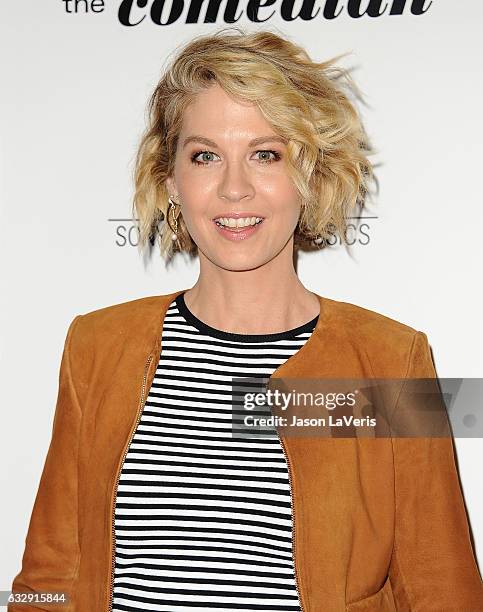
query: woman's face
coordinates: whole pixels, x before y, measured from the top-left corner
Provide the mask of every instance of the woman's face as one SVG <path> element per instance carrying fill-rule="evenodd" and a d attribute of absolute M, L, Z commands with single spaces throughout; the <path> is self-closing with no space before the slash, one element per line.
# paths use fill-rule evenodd
<path fill-rule="evenodd" d="M 254 269 L 267 263 L 283 253 L 293 253 L 293 234 L 300 214 L 300 201 L 298 193 L 286 169 L 286 140 L 278 136 L 255 104 L 235 102 L 217 83 L 198 95 L 193 103 L 186 109 L 178 142 L 173 176 L 166 180 L 169 193 L 181 206 L 181 213 L 192 238 L 198 247 L 200 254 L 222 269 L 239 271 Z M 226 229 L 217 225 L 216 219 L 225 217 L 222 223 L 238 215 L 243 219 L 257 217 L 263 220 L 255 226 Z"/>

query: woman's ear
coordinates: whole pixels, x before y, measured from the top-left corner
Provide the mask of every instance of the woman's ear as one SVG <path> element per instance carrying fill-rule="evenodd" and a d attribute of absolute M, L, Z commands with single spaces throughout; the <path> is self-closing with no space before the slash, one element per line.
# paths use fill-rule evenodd
<path fill-rule="evenodd" d="M 168 177 L 166 180 L 166 185 L 168 192 L 169 195 L 174 197 L 176 195 L 177 191 L 175 186 L 175 182 L 173 177 Z"/>

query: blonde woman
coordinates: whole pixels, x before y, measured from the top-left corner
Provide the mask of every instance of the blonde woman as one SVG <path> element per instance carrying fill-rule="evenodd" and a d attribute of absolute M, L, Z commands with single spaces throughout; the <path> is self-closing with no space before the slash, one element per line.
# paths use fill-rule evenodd
<path fill-rule="evenodd" d="M 136 160 L 134 212 L 139 219 L 142 246 L 158 235 L 162 255 L 169 260 L 176 251 L 199 257 L 200 274 L 193 287 L 111 306 L 74 317 L 68 331 L 60 371 L 60 385 L 51 442 L 31 518 L 22 566 L 11 588 L 16 593 L 58 592 L 68 596 L 62 609 L 81 612 L 211 610 L 333 612 L 444 611 L 483 611 L 482 585 L 472 546 L 450 438 L 400 440 L 289 436 L 277 429 L 277 436 L 255 437 L 233 435 L 235 380 L 259 381 L 281 377 L 318 380 L 329 377 L 436 378 L 426 334 L 381 314 L 317 294 L 304 286 L 294 270 L 294 248 L 324 244 L 334 234 L 343 238 L 348 216 L 362 207 L 373 173 L 368 157 L 370 148 L 357 113 L 344 89 L 349 75 L 332 60 L 317 63 L 298 45 L 272 32 L 245 33 L 235 29 L 197 38 L 178 51 L 166 69 L 151 98 L 149 123 Z M 11 603 L 8 611 L 52 609 L 37 598 L 33 604 Z"/>

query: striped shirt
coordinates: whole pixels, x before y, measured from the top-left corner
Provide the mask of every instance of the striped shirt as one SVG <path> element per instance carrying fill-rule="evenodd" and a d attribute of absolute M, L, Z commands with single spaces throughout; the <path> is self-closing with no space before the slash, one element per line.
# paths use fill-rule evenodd
<path fill-rule="evenodd" d="M 200 612 L 216 610 L 300 612 L 292 552 L 292 505 L 288 468 L 280 441 L 277 435 L 260 437 L 235 435 L 232 430 L 234 405 L 232 393 L 233 378 L 247 377 L 266 381 L 273 371 L 299 350 L 311 335 L 318 317 L 301 326 L 284 332 L 268 334 L 238 334 L 221 331 L 205 324 L 186 307 L 183 292 L 168 307 L 162 329 L 162 347 L 156 372 L 138 423 L 121 469 L 115 504 L 115 563 L 112 607 L 113 611 Z"/>

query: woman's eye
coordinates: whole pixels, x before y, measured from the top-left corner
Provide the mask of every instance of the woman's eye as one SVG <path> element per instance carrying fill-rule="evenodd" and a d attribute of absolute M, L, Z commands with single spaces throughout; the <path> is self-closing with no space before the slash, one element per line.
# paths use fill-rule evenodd
<path fill-rule="evenodd" d="M 207 151 L 201 151 L 194 153 L 191 158 L 191 161 L 196 164 L 201 165 L 205 165 L 212 161 L 211 159 L 206 159 L 206 156 L 214 156 L 215 154 L 211 152 Z M 202 155 L 202 161 L 199 161 L 197 158 Z"/>
<path fill-rule="evenodd" d="M 214 161 L 214 156 L 217 157 L 213 152 L 207 151 L 198 151 L 191 156 L 191 161 L 198 165 L 208 165 L 212 161 Z M 280 160 L 281 155 L 275 151 L 271 150 L 260 150 L 255 153 L 263 155 L 257 159 L 262 163 L 271 163 Z"/>
<path fill-rule="evenodd" d="M 261 150 L 256 152 L 258 153 L 256 154 L 260 153 L 264 155 L 264 157 L 258 159 L 264 163 L 271 163 L 274 161 L 278 161 L 280 158 L 280 153 L 279 155 L 276 151 L 268 150 Z M 273 158 L 270 158 L 270 154 L 273 155 Z"/>

